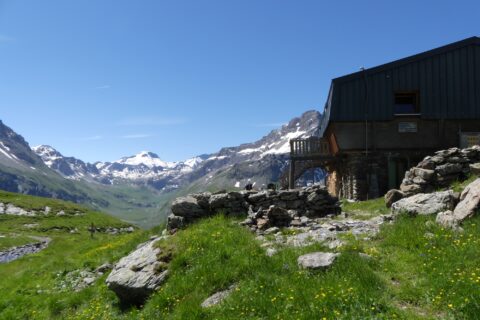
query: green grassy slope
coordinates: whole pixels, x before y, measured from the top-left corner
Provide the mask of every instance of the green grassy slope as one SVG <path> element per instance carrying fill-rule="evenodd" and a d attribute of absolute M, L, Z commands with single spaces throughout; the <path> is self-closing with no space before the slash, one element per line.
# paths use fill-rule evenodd
<path fill-rule="evenodd" d="M 453 232 L 435 224 L 434 217 L 416 217 L 400 216 L 395 223 L 382 226 L 380 234 L 369 240 L 355 240 L 353 236 L 347 236 L 347 244 L 340 249 L 341 255 L 328 271 L 306 271 L 298 268 L 297 259 L 299 255 L 317 250 L 330 251 L 318 244 L 303 248 L 285 248 L 269 258 L 254 235 L 231 219 L 220 215 L 200 221 L 158 245 L 175 249 L 167 282 L 141 308 L 121 309 L 115 296 L 104 284 L 105 275 L 92 286 L 79 292 L 57 292 L 53 290 L 58 282 L 57 273 L 96 266 L 106 261 L 114 261 L 131 250 L 150 235 L 143 232 L 120 236 L 100 235 L 92 240 L 85 229 L 93 218 L 98 224 L 110 225 L 121 222 L 105 215 L 91 212 L 84 216 L 76 217 L 39 218 L 35 221 L 45 226 L 59 225 L 80 226 L 80 234 L 74 235 L 58 231 L 36 231 L 34 235 L 47 235 L 53 239 L 49 249 L 0 267 L 1 280 L 0 293 L 0 319 L 44 319 L 60 318 L 65 319 L 475 319 L 480 311 L 480 217 L 476 217 L 464 223 L 464 233 Z M 344 206 L 353 215 L 364 216 L 367 212 L 371 216 L 384 213 L 383 202 L 379 199 Z M 228 288 L 232 284 L 238 285 L 233 293 L 220 305 L 205 310 L 200 307 L 201 302 L 215 292 Z M 10 230 L 22 230 L 23 223 L 31 223 L 33 218 L 15 217 L 1 218 L 0 234 Z M 367 253 L 371 258 L 361 257 L 358 253 Z M 22 231 L 23 236 L 32 231 Z"/>
<path fill-rule="evenodd" d="M 66 318 L 65 312 L 73 310 L 91 300 L 95 295 L 99 294 L 98 287 L 87 288 L 80 292 L 60 289 L 59 285 L 65 274 L 71 271 L 93 269 L 106 262 L 114 262 L 134 248 L 137 244 L 148 238 L 149 234 L 142 231 L 136 231 L 132 233 L 115 235 L 103 233 L 96 233 L 92 239 L 87 228 L 93 223 L 97 227 L 124 227 L 129 225 L 108 215 L 90 210 L 75 204 L 58 200 L 4 192 L 0 192 L 0 202 L 9 203 L 28 209 L 42 209 L 46 206 L 52 207 L 52 211 L 63 210 L 68 214 L 64 216 L 42 216 L 33 217 L 0 215 L 0 235 L 5 237 L 0 239 L 0 248 L 4 249 L 12 245 L 17 245 L 35 242 L 30 236 L 47 237 L 51 239 L 49 246 L 39 253 L 28 255 L 6 264 L 0 264 L 0 319 L 39 319 Z M 81 213 L 81 215 L 72 215 L 72 213 Z M 104 278 L 96 281 L 102 282 Z M 69 232 L 76 229 L 75 233 Z"/>

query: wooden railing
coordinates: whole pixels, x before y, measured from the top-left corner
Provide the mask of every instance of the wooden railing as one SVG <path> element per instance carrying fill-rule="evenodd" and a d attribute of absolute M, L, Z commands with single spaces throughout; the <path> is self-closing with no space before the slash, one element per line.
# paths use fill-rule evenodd
<path fill-rule="evenodd" d="M 292 158 L 297 157 L 327 156 L 331 155 L 330 148 L 328 140 L 324 138 L 314 137 L 308 138 L 298 138 L 290 140 L 290 154 Z"/>

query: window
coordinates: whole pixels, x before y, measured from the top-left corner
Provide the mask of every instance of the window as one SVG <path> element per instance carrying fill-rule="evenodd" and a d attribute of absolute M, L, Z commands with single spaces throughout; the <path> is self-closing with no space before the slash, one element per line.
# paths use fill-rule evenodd
<path fill-rule="evenodd" d="M 394 111 L 394 115 L 405 115 L 418 114 L 420 113 L 419 102 L 419 95 L 418 91 L 406 91 L 402 92 L 395 92 Z"/>

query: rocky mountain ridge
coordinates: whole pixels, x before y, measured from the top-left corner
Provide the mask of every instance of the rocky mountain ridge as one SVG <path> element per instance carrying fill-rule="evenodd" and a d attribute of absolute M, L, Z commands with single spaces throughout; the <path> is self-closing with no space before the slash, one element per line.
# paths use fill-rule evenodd
<path fill-rule="evenodd" d="M 288 162 L 289 140 L 293 138 L 312 136 L 318 131 L 321 115 L 318 111 L 307 111 L 299 117 L 295 118 L 280 128 L 272 131 L 267 135 L 252 143 L 248 143 L 233 147 L 226 147 L 213 154 L 201 155 L 183 161 L 175 162 L 162 161 L 156 153 L 146 151 L 111 162 L 103 162 L 87 163 L 73 157 L 66 157 L 52 147 L 47 145 L 38 146 L 33 149 L 46 165 L 68 179 L 109 184 L 129 183 L 145 185 L 164 192 L 175 190 L 198 180 L 202 186 L 209 185 L 215 182 L 220 184 L 220 187 L 240 187 L 249 182 L 256 184 L 264 184 L 270 181 L 276 181 Z M 215 176 L 222 176 L 221 182 L 216 181 Z"/>

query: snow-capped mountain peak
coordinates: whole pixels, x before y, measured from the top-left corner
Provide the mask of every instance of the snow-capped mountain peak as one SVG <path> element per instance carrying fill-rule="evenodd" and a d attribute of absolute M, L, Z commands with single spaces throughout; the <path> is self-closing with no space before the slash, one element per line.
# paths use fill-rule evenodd
<path fill-rule="evenodd" d="M 146 151 L 141 151 L 141 152 L 133 156 L 120 158 L 122 159 L 113 162 L 117 163 L 136 166 L 143 165 L 149 168 L 161 167 L 162 168 L 173 168 L 179 163 L 175 162 L 167 162 L 160 159 L 158 155 L 152 152 Z"/>
<path fill-rule="evenodd" d="M 203 162 L 205 160 L 202 157 L 198 156 L 196 157 L 195 157 L 188 159 L 183 162 L 185 166 L 189 167 L 193 169 L 194 168 Z"/>
<path fill-rule="evenodd" d="M 43 159 L 48 159 L 48 161 L 51 161 L 63 158 L 62 154 L 52 147 L 48 145 L 37 145 L 39 146 L 32 147 L 32 150 Z"/>

